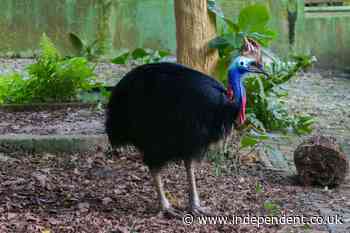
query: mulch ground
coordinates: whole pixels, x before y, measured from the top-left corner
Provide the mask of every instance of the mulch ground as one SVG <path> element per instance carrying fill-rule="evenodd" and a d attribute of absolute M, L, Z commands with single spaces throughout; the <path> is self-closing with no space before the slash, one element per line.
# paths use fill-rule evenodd
<path fill-rule="evenodd" d="M 62 108 L 62 109 L 39 111 L 23 111 L 13 112 L 0 109 L 0 134 L 23 134 L 46 135 L 61 135 L 84 134 L 100 134 L 104 133 L 104 111 L 93 108 Z"/>
<path fill-rule="evenodd" d="M 0 233 L 17 232 L 39 232 L 43 233 L 62 232 L 110 232 L 132 233 L 151 232 L 276 232 L 315 232 L 326 228 L 321 225 L 297 225 L 293 226 L 271 225 L 265 225 L 258 227 L 254 225 L 204 225 L 194 224 L 187 226 L 179 219 L 171 219 L 157 214 L 157 199 L 148 170 L 142 163 L 142 156 L 134 151 L 119 155 L 107 155 L 101 152 L 96 154 L 55 156 L 49 154 L 41 155 L 0 155 Z M 221 176 L 215 176 L 210 162 L 204 161 L 198 166 L 197 173 L 198 186 L 203 205 L 207 206 L 214 210 L 220 215 L 286 215 L 295 216 L 299 215 L 308 216 L 318 215 L 317 211 L 304 202 L 306 196 L 315 189 L 298 186 L 294 178 L 287 176 L 281 172 L 266 170 L 257 165 L 244 166 L 240 175 L 236 176 L 224 171 Z M 174 164 L 163 170 L 163 177 L 170 201 L 179 208 L 186 212 L 187 196 L 187 187 L 185 171 L 181 164 Z"/>

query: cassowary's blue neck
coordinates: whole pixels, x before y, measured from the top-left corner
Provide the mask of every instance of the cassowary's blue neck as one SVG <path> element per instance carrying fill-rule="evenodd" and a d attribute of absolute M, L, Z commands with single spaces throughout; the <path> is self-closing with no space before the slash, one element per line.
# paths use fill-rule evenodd
<path fill-rule="evenodd" d="M 229 85 L 232 89 L 234 97 L 235 102 L 239 107 L 242 105 L 243 95 L 245 96 L 245 91 L 244 87 L 242 83 L 242 78 L 243 74 L 238 70 L 234 68 L 233 68 L 229 70 L 228 77 Z"/>
<path fill-rule="evenodd" d="M 239 121 L 242 125 L 244 123 L 245 119 L 246 102 L 246 98 L 245 89 L 243 83 L 243 77 L 244 73 L 240 72 L 239 70 L 235 68 L 231 68 L 228 73 L 228 82 L 229 80 L 228 91 L 229 93 L 232 92 L 234 101 L 234 103 L 238 109 L 240 109 Z"/>

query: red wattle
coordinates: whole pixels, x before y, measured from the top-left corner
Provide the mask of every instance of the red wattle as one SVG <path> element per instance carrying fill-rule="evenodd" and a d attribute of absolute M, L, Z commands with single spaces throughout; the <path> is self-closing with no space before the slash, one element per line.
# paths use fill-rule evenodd
<path fill-rule="evenodd" d="M 244 124 L 244 123 L 246 119 L 246 114 L 245 116 L 246 108 L 246 97 L 247 96 L 243 95 L 242 100 L 242 104 L 240 114 L 240 124 Z"/>
<path fill-rule="evenodd" d="M 246 108 L 246 97 L 244 94 L 242 97 L 242 102 L 241 109 L 239 113 L 239 116 L 237 117 L 240 125 L 244 124 L 244 123 L 246 119 L 246 114 L 245 116 Z M 229 100 L 233 102 L 234 100 L 234 93 L 232 88 L 228 83 L 227 92 L 227 96 L 229 99 Z"/>

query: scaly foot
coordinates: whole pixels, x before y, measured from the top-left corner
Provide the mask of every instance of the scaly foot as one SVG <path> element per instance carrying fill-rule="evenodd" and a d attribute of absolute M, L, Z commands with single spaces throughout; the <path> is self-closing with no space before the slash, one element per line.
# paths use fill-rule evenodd
<path fill-rule="evenodd" d="M 209 208 L 198 206 L 192 206 L 191 209 L 192 214 L 199 216 L 215 216 L 215 212 L 214 214 Z"/>
<path fill-rule="evenodd" d="M 183 212 L 179 210 L 172 207 L 167 207 L 169 208 L 162 208 L 159 213 L 158 215 L 163 216 L 161 217 L 166 217 L 182 219 L 183 217 Z"/>

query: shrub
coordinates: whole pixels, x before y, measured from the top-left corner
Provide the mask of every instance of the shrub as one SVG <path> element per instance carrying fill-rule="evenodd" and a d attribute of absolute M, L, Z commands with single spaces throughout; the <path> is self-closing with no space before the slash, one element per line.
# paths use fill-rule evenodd
<path fill-rule="evenodd" d="M 284 62 L 278 59 L 273 60 L 271 64 L 266 64 L 266 69 L 270 76 L 267 80 L 263 76 L 251 78 L 248 77 L 245 81 L 248 99 L 247 108 L 248 123 L 252 124 L 255 128 L 264 132 L 275 130 L 285 131 L 290 129 L 297 133 L 308 133 L 311 131 L 310 126 L 313 122 L 311 117 L 305 116 L 293 116 L 287 110 L 285 102 L 288 92 L 284 89 L 284 85 L 300 71 L 306 68 L 312 64 L 312 57 L 304 56 L 294 56 L 292 62 L 288 61 Z M 245 39 L 251 39 L 260 43 L 261 45 L 266 46 L 275 38 L 277 34 L 267 27 L 270 18 L 270 14 L 265 6 L 260 4 L 251 5 L 241 10 L 237 22 L 231 20 L 226 18 L 219 7 L 214 0 L 209 0 L 208 5 L 210 10 L 217 15 L 218 21 L 221 29 L 220 34 L 209 43 L 209 47 L 218 49 L 220 57 L 219 66 L 219 78 L 223 83 L 227 83 L 227 69 L 229 64 L 234 56 L 238 55 L 244 44 Z"/>
<path fill-rule="evenodd" d="M 94 76 L 93 69 L 89 66 L 88 62 L 85 58 L 79 57 L 67 59 L 63 59 L 58 51 L 48 37 L 44 34 L 41 39 L 40 44 L 41 52 L 36 63 L 29 66 L 28 70 L 30 77 L 28 85 L 32 93 L 32 101 L 37 102 L 60 102 L 76 100 L 78 94 L 81 90 L 88 89 L 90 86 Z"/>
<path fill-rule="evenodd" d="M 8 74 L 0 75 L 0 104 L 11 103 L 21 103 L 25 102 L 30 98 L 30 94 L 26 91 L 27 89 L 27 84 L 26 80 L 22 78 L 22 76 L 18 73 L 10 73 L 12 74 Z"/>
<path fill-rule="evenodd" d="M 262 145 L 263 149 L 281 155 L 276 148 L 263 142 L 271 137 L 270 131 L 275 131 L 285 133 L 306 134 L 312 131 L 311 127 L 314 121 L 312 117 L 305 115 L 294 115 L 289 112 L 286 103 L 288 92 L 285 88 L 285 84 L 290 80 L 295 77 L 298 72 L 305 69 L 313 63 L 313 59 L 309 56 L 301 55 L 297 56 L 292 56 L 292 60 L 281 61 L 280 59 L 274 59 L 271 64 L 266 64 L 265 67 L 270 76 L 267 80 L 264 76 L 253 77 L 246 77 L 245 84 L 247 96 L 247 121 L 234 136 L 226 140 L 224 147 L 221 152 L 227 158 L 239 163 L 239 154 L 242 150 L 249 149 L 251 153 Z M 233 58 L 239 54 L 247 39 L 256 42 L 265 47 L 275 38 L 277 34 L 267 27 L 270 16 L 266 6 L 259 4 L 251 5 L 241 10 L 237 22 L 225 17 L 222 11 L 215 0 L 208 0 L 208 9 L 217 16 L 219 31 L 219 35 L 209 43 L 209 47 L 218 49 L 220 58 L 217 74 L 220 80 L 225 84 L 227 83 L 227 69 Z M 235 169 L 240 164 L 233 164 Z"/>
<path fill-rule="evenodd" d="M 14 74 L 8 75 L 4 78 L 0 79 L 0 88 L 1 92 L 0 97 L 0 103 L 21 103 L 44 102 L 65 102 L 76 101 L 79 93 L 83 90 L 87 90 L 91 88 L 94 80 L 94 69 L 90 66 L 85 58 L 78 57 L 67 59 L 62 58 L 59 52 L 49 38 L 44 34 L 40 41 L 40 53 L 37 59 L 36 63 L 29 65 L 27 68 L 29 75 L 27 79 L 18 74 Z"/>
<path fill-rule="evenodd" d="M 96 57 L 97 59 L 97 48 L 98 40 L 95 40 L 91 42 L 88 42 L 88 41 L 81 38 L 76 34 L 72 32 L 71 31 L 68 35 L 69 37 L 69 41 L 70 41 L 72 45 L 76 55 L 81 57 L 85 57 L 89 60 L 94 60 Z"/>
<path fill-rule="evenodd" d="M 305 115 L 292 115 L 288 110 L 286 103 L 288 96 L 288 91 L 285 86 L 288 81 L 294 77 L 296 77 L 296 73 L 307 67 L 311 64 L 311 58 L 305 57 L 302 60 L 300 56 L 299 57 L 295 57 L 293 62 L 274 61 L 272 64 L 264 66 L 269 74 L 269 79 L 262 76 L 252 78 L 248 77 L 245 81 L 248 99 L 247 106 L 247 114 L 248 122 L 254 125 L 255 128 L 264 131 L 280 131 L 285 133 L 290 132 L 298 134 L 306 134 L 312 131 L 311 126 L 314 122 L 312 117 Z"/>

